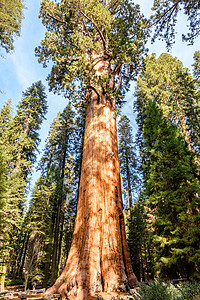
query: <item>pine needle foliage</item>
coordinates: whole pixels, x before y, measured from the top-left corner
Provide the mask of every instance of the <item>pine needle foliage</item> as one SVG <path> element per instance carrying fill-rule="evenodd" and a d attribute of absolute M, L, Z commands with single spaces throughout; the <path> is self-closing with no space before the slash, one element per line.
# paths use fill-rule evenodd
<path fill-rule="evenodd" d="M 1 0 L 0 3 L 0 46 L 6 50 L 6 52 L 9 52 L 14 49 L 14 44 L 13 46 L 14 39 L 20 35 L 21 25 L 23 17 L 23 0 Z"/>
<path fill-rule="evenodd" d="M 34 189 L 29 210 L 26 216 L 26 220 L 29 237 L 28 244 L 28 248 L 26 254 L 25 268 L 29 278 L 29 284 L 34 281 L 35 275 L 40 274 L 44 286 L 46 287 L 48 282 L 54 282 L 61 267 L 62 268 L 69 250 L 73 229 L 73 225 L 76 208 L 78 179 L 76 179 L 75 166 L 75 156 L 76 152 L 74 148 L 76 135 L 77 136 L 75 116 L 74 112 L 69 104 L 62 113 L 59 113 L 50 128 L 43 155 L 40 162 L 41 175 Z"/>
<path fill-rule="evenodd" d="M 154 26 L 155 32 L 153 36 L 152 41 L 159 37 L 160 38 L 166 41 L 167 47 L 169 50 L 174 42 L 176 32 L 175 30 L 175 26 L 177 22 L 179 12 L 182 10 L 187 17 L 187 20 L 189 24 L 187 33 L 182 34 L 182 39 L 190 45 L 194 44 L 194 40 L 198 37 L 200 32 L 199 17 L 200 4 L 199 1 L 193 0 L 154 0 L 154 2 L 152 10 L 156 12 L 154 14 L 152 17 L 152 23 Z"/>
<path fill-rule="evenodd" d="M 195 78 L 191 75 L 188 69 L 183 67 L 183 65 L 177 58 L 173 58 L 170 54 L 164 53 L 158 58 L 156 58 L 155 53 L 147 57 L 140 77 L 138 79 L 136 95 L 137 99 L 135 103 L 135 107 L 138 113 L 139 112 L 137 121 L 139 126 L 139 131 L 142 131 L 143 123 L 143 115 L 145 107 L 149 100 L 154 100 L 163 111 L 164 115 L 169 121 L 176 125 L 184 137 L 185 140 L 188 144 L 188 148 L 196 153 L 198 159 L 200 147 L 200 122 L 199 118 L 200 114 L 199 92 L 198 83 Z"/>
<path fill-rule="evenodd" d="M 194 160 L 195 154 L 189 150 L 182 136 L 175 125 L 169 124 L 162 112 L 155 102 L 149 101 L 145 111 L 144 128 L 143 134 L 145 142 L 145 150 L 144 154 L 146 158 L 145 164 L 143 166 L 146 175 L 145 182 L 145 189 L 146 203 L 153 212 L 154 218 L 151 225 L 154 229 L 153 238 L 156 251 L 155 255 L 157 268 L 161 276 L 176 278 L 180 275 L 183 277 L 191 278 L 199 275 L 198 265 L 200 257 L 199 246 L 200 242 L 199 225 L 200 220 L 199 215 L 200 202 L 199 197 L 200 188 L 198 167 Z"/>
<path fill-rule="evenodd" d="M 137 181 L 136 170 L 136 156 L 133 139 L 132 128 L 130 124 L 130 120 L 124 114 L 120 119 L 118 123 L 118 143 L 120 168 L 120 172 L 122 176 L 123 182 L 123 186 L 125 193 L 125 197 L 128 201 L 127 205 L 130 209 L 132 206 L 133 202 L 132 197 L 133 199 L 134 192 L 136 192 Z"/>
<path fill-rule="evenodd" d="M 79 97 L 82 95 L 82 101 L 84 98 L 84 93 L 89 92 L 95 88 L 98 83 L 106 92 L 117 94 L 120 87 L 120 92 L 119 96 L 125 92 L 129 87 L 129 82 L 134 78 L 141 66 L 142 61 L 141 58 L 145 53 L 145 44 L 148 34 L 147 21 L 140 12 L 139 7 L 131 2 L 126 0 L 108 1 L 96 0 L 67 0 L 57 1 L 43 0 L 41 4 L 40 17 L 47 30 L 45 38 L 36 50 L 36 54 L 45 68 L 50 61 L 54 64 L 48 78 L 50 89 L 57 93 L 64 92 L 69 95 Z M 104 58 L 109 61 L 112 69 L 109 76 L 94 75 L 95 60 L 97 57 Z"/>

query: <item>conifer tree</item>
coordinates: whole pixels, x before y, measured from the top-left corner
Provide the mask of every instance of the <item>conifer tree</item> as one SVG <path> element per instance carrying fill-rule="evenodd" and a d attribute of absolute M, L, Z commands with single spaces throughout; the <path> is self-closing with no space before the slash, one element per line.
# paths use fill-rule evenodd
<path fill-rule="evenodd" d="M 7 185 L 7 179 L 6 175 L 7 169 L 7 163 L 6 165 L 7 160 L 5 148 L 0 140 L 0 251 L 4 250 L 4 247 L 2 247 L 4 237 L 3 233 L 5 228 L 5 220 L 4 216 L 3 211 L 2 211 L 6 204 L 4 197 L 6 191 Z M 2 261 L 2 253 L 0 256 L 0 279 L 1 291 L 5 290 L 4 289 L 5 275 L 6 270 L 4 261 Z"/>
<path fill-rule="evenodd" d="M 129 82 L 135 77 L 142 62 L 142 57 L 145 53 L 144 45 L 147 37 L 146 22 L 139 11 L 139 6 L 125 0 L 113 1 L 75 0 L 59 1 L 61 2 L 44 0 L 41 4 L 40 18 L 47 29 L 46 37 L 36 51 L 40 61 L 46 66 L 49 61 L 53 63 L 52 70 L 48 78 L 50 87 L 55 92 L 61 92 L 76 97 L 83 95 L 87 104 L 85 130 L 78 205 L 72 244 L 64 271 L 53 287 L 47 291 L 47 295 L 58 291 L 70 298 L 87 299 L 89 294 L 102 291 L 118 290 L 121 286 L 125 291 L 129 286 L 135 285 L 137 281 L 131 267 L 125 233 L 121 193 L 121 186 L 118 155 L 115 111 L 117 98 L 124 94 L 129 87 Z"/>
<path fill-rule="evenodd" d="M 10 169 L 11 167 L 9 163 L 12 157 L 12 145 L 9 144 L 8 139 L 8 134 L 9 124 L 11 120 L 12 116 L 11 111 L 11 101 L 9 100 L 3 107 L 0 112 L 0 139 L 1 167 L 1 193 L 0 200 L 1 204 L 0 219 L 0 278 L 2 291 L 4 289 L 5 277 L 7 269 L 9 254 L 9 235 L 7 231 L 6 225 L 10 217 L 6 213 L 7 206 L 8 206 L 6 197 L 5 196 L 7 193 L 9 185 L 9 179 L 8 175 L 11 171 Z M 13 207 L 14 213 L 16 213 L 16 211 Z M 6 180 L 6 186 L 4 185 Z"/>
<path fill-rule="evenodd" d="M 51 239 L 53 234 L 52 229 L 52 215 L 53 211 L 52 198 L 54 193 L 56 189 L 56 184 L 54 180 L 53 182 L 54 177 L 53 173 L 47 178 L 42 177 L 44 176 L 40 176 L 33 190 L 32 195 L 30 206 L 28 211 L 25 217 L 24 223 L 26 230 L 26 244 L 25 244 L 21 255 L 23 255 L 24 259 L 20 265 L 20 272 L 24 272 L 25 277 L 26 281 L 26 287 L 33 287 L 29 286 L 38 280 L 43 281 L 45 275 L 45 267 L 47 262 L 48 256 L 47 257 L 48 244 L 53 242 Z"/>
<path fill-rule="evenodd" d="M 132 196 L 136 187 L 137 178 L 136 175 L 136 166 L 135 151 L 133 143 L 132 128 L 130 124 L 130 120 L 124 115 L 120 118 L 120 120 L 118 124 L 118 132 L 119 152 L 120 172 L 122 176 L 123 180 L 123 186 L 124 188 L 127 192 L 128 203 L 128 207 L 131 208 L 133 203 Z"/>
<path fill-rule="evenodd" d="M 76 185 L 73 168 L 73 158 L 71 154 L 74 150 L 73 148 L 75 132 L 74 119 L 74 114 L 69 103 L 62 113 L 59 113 L 51 126 L 48 138 L 47 139 L 43 156 L 40 163 L 40 167 L 42 174 L 35 188 L 29 211 L 26 217 L 28 221 L 29 235 L 27 254 L 25 265 L 26 270 L 29 275 L 29 281 L 33 281 L 36 275 L 40 275 L 43 281 L 45 287 L 48 281 L 54 282 L 58 274 L 60 265 L 63 260 L 63 244 L 67 233 L 66 222 L 70 216 L 70 210 L 73 202 L 76 198 L 76 193 L 74 189 Z M 66 251 L 64 253 L 66 256 Z"/>
<path fill-rule="evenodd" d="M 145 109 L 145 113 L 143 137 L 145 142 L 144 155 L 146 159 L 144 167 L 146 175 L 145 182 L 145 192 L 146 202 L 154 214 L 154 218 L 151 223 L 154 229 L 153 238 L 156 251 L 155 257 L 157 269 L 162 277 L 175 278 L 179 276 L 190 278 L 194 276 L 199 276 L 198 265 L 200 261 L 200 255 L 199 248 L 200 242 L 199 225 L 200 219 L 199 214 L 200 202 L 198 197 L 200 189 L 198 168 L 194 160 L 195 154 L 191 151 L 189 151 L 186 143 L 175 125 L 170 124 L 163 115 L 162 111 L 155 102 L 149 101 Z"/>
<path fill-rule="evenodd" d="M 136 110 L 139 112 L 138 117 L 139 131 L 142 131 L 143 121 L 142 115 L 145 109 L 146 104 L 149 99 L 155 100 L 156 102 L 163 111 L 165 117 L 177 125 L 185 140 L 188 144 L 189 149 L 195 152 L 198 158 L 200 147 L 200 122 L 199 118 L 200 114 L 199 96 L 199 91 L 197 83 L 186 68 L 185 69 L 180 61 L 168 54 L 162 53 L 158 59 L 156 59 L 155 54 L 146 58 L 145 64 L 141 75 L 138 80 L 136 93 L 137 99 L 135 105 Z"/>
<path fill-rule="evenodd" d="M 151 241 L 151 235 L 147 227 L 147 214 L 146 207 L 141 198 L 139 201 L 134 203 L 129 212 L 127 216 L 127 237 L 128 245 L 130 253 L 131 261 L 133 268 L 139 281 L 145 281 L 154 278 L 154 271 L 153 266 L 154 268 L 153 257 L 153 249 Z"/>
<path fill-rule="evenodd" d="M 17 146 L 18 148 L 18 155 L 20 155 L 19 153 L 21 150 L 21 154 L 25 159 L 27 161 L 33 163 L 35 162 L 35 152 L 37 151 L 37 147 L 40 141 L 39 136 L 39 130 L 42 122 L 45 118 L 45 115 L 47 111 L 47 105 L 45 89 L 41 81 L 35 83 L 24 92 L 23 91 L 22 100 L 17 107 L 17 113 L 13 121 L 13 125 L 18 133 L 18 140 L 19 142 Z"/>
<path fill-rule="evenodd" d="M 0 209 L 2 209 L 5 204 L 5 202 L 4 195 L 6 191 L 6 187 L 7 175 L 6 177 L 7 169 L 7 160 L 8 162 L 7 152 L 10 148 L 7 149 L 5 142 L 6 142 L 5 137 L 5 133 L 7 130 L 7 126 L 11 118 L 11 101 L 8 101 L 3 107 L 0 112 Z M 2 224 L 3 223 L 2 218 L 2 214 L 0 211 L 0 228 Z M 1 233 L 1 228 L 0 231 Z"/>
<path fill-rule="evenodd" d="M 22 226 L 23 217 L 26 201 L 25 197 L 27 192 L 28 176 L 30 173 L 39 141 L 38 131 L 39 129 L 47 109 L 46 102 L 46 95 L 44 92 L 44 87 L 41 82 L 37 82 L 23 93 L 23 97 L 18 107 L 16 116 L 11 117 L 10 108 L 10 103 L 7 103 L 3 108 L 1 112 L 1 137 L 7 152 L 7 189 L 4 196 L 6 203 L 2 212 L 4 217 L 3 225 L 4 227 L 2 249 L 1 253 L 3 261 L 6 261 L 8 271 L 14 275 L 15 275 L 18 261 L 17 258 L 17 248 L 20 247 L 20 238 L 22 230 L 21 226 Z"/>

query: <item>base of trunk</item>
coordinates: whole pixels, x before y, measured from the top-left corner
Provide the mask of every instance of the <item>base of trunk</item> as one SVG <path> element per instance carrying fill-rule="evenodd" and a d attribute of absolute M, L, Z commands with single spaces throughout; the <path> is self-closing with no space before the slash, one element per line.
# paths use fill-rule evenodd
<path fill-rule="evenodd" d="M 126 239 L 122 199 L 120 171 L 118 155 L 118 151 L 116 121 L 115 108 L 111 100 L 108 96 L 102 94 L 99 100 L 95 94 L 91 99 L 87 107 L 85 129 L 84 143 L 82 164 L 77 212 L 71 248 L 64 271 L 51 288 L 47 290 L 46 294 L 52 294 L 59 293 L 68 299 L 86 300 L 91 295 L 102 292 L 113 292 L 126 291 L 138 283 L 131 266 L 130 258 Z"/>

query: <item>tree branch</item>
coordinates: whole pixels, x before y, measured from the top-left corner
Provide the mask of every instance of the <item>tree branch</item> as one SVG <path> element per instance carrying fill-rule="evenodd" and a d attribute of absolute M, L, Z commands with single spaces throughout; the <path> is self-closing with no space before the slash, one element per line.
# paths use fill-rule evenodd
<path fill-rule="evenodd" d="M 120 65 L 115 66 L 115 67 L 112 73 L 114 76 L 119 73 L 120 69 L 122 65 L 122 63 L 118 64 Z"/>
<path fill-rule="evenodd" d="M 119 82 L 117 87 L 115 91 L 118 92 L 121 86 L 122 82 L 122 77 L 120 71 L 118 74 L 119 78 Z"/>
<path fill-rule="evenodd" d="M 165 11 L 164 12 L 157 21 L 156 19 L 155 22 L 151 24 L 150 28 L 151 27 L 157 24 L 164 18 L 163 22 L 162 23 L 166 21 L 166 18 L 169 18 L 167 19 L 171 18 L 172 15 L 175 10 L 178 6 L 179 2 L 176 3 L 170 7 L 170 8 Z M 168 17 L 166 16 L 168 12 L 170 12 L 171 10 L 170 16 Z"/>
<path fill-rule="evenodd" d="M 111 13 L 114 13 L 116 8 L 117 8 L 118 4 L 119 4 L 119 0 L 115 0 L 112 4 L 112 1 L 109 7 L 109 11 L 110 9 Z"/>
<path fill-rule="evenodd" d="M 91 22 L 99 34 L 103 44 L 104 49 L 105 51 L 107 47 L 106 46 L 106 41 L 101 31 L 95 23 L 93 19 L 88 17 L 81 9 L 80 7 L 79 9 L 81 13 L 87 20 Z"/>
<path fill-rule="evenodd" d="M 65 24 L 66 26 L 66 22 L 63 20 L 61 20 L 52 15 L 48 12 L 47 11 L 47 16 L 58 22 L 62 24 Z"/>
<path fill-rule="evenodd" d="M 97 94 L 98 98 L 98 102 L 100 102 L 100 96 L 96 89 L 92 86 L 88 86 L 85 88 L 89 90 L 90 88 L 92 90 Z"/>

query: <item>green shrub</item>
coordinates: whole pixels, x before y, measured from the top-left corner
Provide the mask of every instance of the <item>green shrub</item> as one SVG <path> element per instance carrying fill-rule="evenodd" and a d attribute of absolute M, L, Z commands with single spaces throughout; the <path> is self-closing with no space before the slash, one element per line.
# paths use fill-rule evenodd
<path fill-rule="evenodd" d="M 190 282 L 180 283 L 176 285 L 174 285 L 168 282 L 168 283 L 159 280 L 155 280 L 147 284 L 142 283 L 135 293 L 134 294 L 135 299 L 138 300 L 190 300 L 194 299 L 197 295 L 200 295 L 200 283 L 194 282 Z"/>
<path fill-rule="evenodd" d="M 5 281 L 5 286 L 9 286 L 22 285 L 24 284 L 24 280 L 21 278 L 7 278 Z"/>
<path fill-rule="evenodd" d="M 170 295 L 170 293 L 167 288 L 168 286 L 167 284 L 159 280 L 154 280 L 156 281 L 153 281 L 148 284 L 141 284 L 139 291 L 134 296 L 136 300 L 171 300 Z"/>
<path fill-rule="evenodd" d="M 188 300 L 192 299 L 198 295 L 200 294 L 200 284 L 196 282 L 186 282 L 177 285 L 177 289 L 179 290 L 181 294 L 181 298 L 178 298 L 178 300 Z"/>

